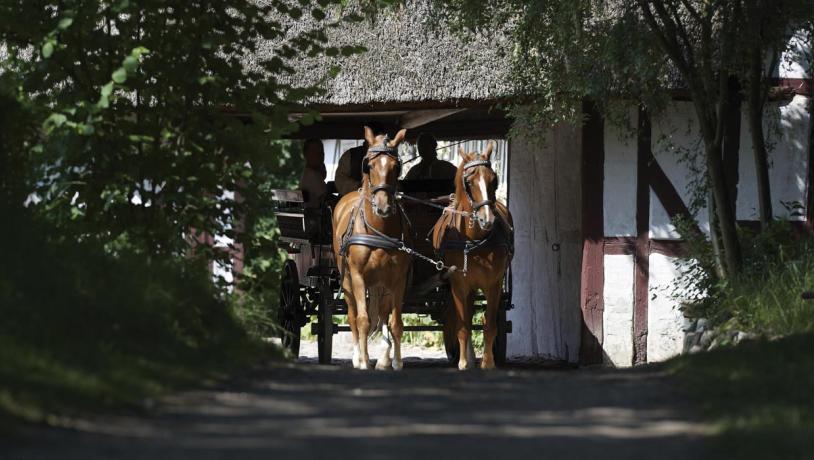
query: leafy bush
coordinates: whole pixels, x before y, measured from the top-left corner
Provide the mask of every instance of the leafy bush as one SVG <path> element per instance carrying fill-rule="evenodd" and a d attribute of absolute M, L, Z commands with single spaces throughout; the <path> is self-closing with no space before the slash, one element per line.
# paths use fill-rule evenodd
<path fill-rule="evenodd" d="M 18 225 L 0 227 L 0 240 L 7 242 L 6 263 L 0 266 L 0 399 L 0 412 L 37 421 L 50 414 L 134 404 L 177 384 L 199 382 L 232 368 L 256 360 L 264 348 L 248 336 L 220 291 L 213 285 L 204 267 L 192 261 L 158 260 L 132 254 L 108 255 L 95 245 L 67 240 L 55 242 L 27 215 L 17 215 L 11 220 Z"/>
<path fill-rule="evenodd" d="M 758 232 L 742 229 L 740 237 L 743 244 L 744 264 L 742 271 L 727 281 L 717 279 L 712 268 L 711 252 L 708 242 L 700 238 L 690 241 L 691 254 L 698 262 L 695 266 L 685 271 L 681 283 L 690 287 L 695 300 L 685 309 L 690 317 L 707 317 L 713 325 L 730 327 L 740 330 L 770 335 L 784 335 L 814 330 L 814 302 L 802 300 L 801 294 L 805 291 L 814 289 L 814 241 L 808 236 L 795 231 L 788 221 L 776 221 L 764 231 Z"/>

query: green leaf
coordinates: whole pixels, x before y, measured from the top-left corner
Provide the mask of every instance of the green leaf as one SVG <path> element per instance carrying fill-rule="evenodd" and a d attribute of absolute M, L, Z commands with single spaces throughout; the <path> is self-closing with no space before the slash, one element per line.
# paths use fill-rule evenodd
<path fill-rule="evenodd" d="M 73 18 L 67 17 L 62 19 L 61 19 L 58 24 L 58 29 L 63 30 L 65 30 L 72 25 L 73 21 Z"/>
<path fill-rule="evenodd" d="M 48 59 L 53 54 L 54 48 L 54 42 L 49 40 L 49 41 L 44 44 L 42 48 L 42 54 L 45 59 Z"/>
<path fill-rule="evenodd" d="M 142 56 L 150 53 L 149 49 L 146 48 L 146 47 L 141 46 L 134 48 L 131 52 L 131 56 L 138 58 L 142 57 Z"/>
<path fill-rule="evenodd" d="M 116 83 L 121 84 L 125 82 L 127 78 L 127 71 L 122 67 L 113 72 L 111 76 L 112 80 Z"/>
<path fill-rule="evenodd" d="M 311 10 L 311 14 L 314 19 L 319 20 L 323 20 L 326 16 L 325 12 L 320 9 L 316 8 L 315 8 Z"/>
<path fill-rule="evenodd" d="M 121 0 L 117 5 L 113 7 L 113 11 L 116 12 L 120 12 L 128 7 L 130 3 L 129 0 Z"/>
<path fill-rule="evenodd" d="M 101 91 L 101 95 L 104 97 L 109 97 L 112 93 L 114 85 L 114 82 L 110 82 L 108 83 L 102 87 Z"/>
<path fill-rule="evenodd" d="M 52 113 L 42 124 L 45 129 L 49 131 L 55 128 L 58 128 L 63 125 L 68 121 L 68 117 L 60 113 Z"/>
<path fill-rule="evenodd" d="M 136 58 L 132 56 L 128 56 L 123 60 L 122 67 L 129 73 L 130 73 L 134 72 L 137 68 L 139 63 L 137 58 Z"/>

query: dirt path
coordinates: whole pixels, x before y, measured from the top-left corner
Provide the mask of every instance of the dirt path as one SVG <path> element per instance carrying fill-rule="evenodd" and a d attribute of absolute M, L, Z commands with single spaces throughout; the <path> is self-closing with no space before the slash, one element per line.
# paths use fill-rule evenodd
<path fill-rule="evenodd" d="M 705 427 L 691 418 L 668 378 L 653 369 L 617 371 L 599 369 L 577 370 L 553 370 L 521 363 L 493 372 L 458 372 L 439 359 L 406 359 L 404 372 L 354 371 L 347 360 L 335 361 L 334 366 L 318 366 L 308 356 L 299 363 L 271 365 L 244 378 L 213 388 L 181 393 L 159 404 L 150 416 L 124 416 L 77 422 L 73 429 L 35 429 L 23 441 L 0 447 L 3 460 L 32 459 L 221 459 L 321 459 L 325 458 L 390 459 L 442 458 L 449 459 L 603 458 L 702 458 Z"/>

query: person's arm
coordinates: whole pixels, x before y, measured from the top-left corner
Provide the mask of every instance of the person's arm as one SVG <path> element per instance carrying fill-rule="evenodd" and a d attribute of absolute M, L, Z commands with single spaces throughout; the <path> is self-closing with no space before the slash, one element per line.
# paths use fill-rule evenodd
<path fill-rule="evenodd" d="M 348 149 L 340 158 L 335 175 L 335 179 L 334 180 L 337 191 L 342 195 L 358 190 L 361 184 L 352 176 L 351 169 L 352 162 L 351 160 L 352 152 Z"/>

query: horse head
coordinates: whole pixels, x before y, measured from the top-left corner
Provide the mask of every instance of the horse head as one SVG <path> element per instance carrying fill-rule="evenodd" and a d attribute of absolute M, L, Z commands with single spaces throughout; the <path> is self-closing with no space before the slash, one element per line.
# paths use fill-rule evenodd
<path fill-rule="evenodd" d="M 401 170 L 401 161 L 398 155 L 397 147 L 403 141 L 406 134 L 406 129 L 400 130 L 392 140 L 386 135 L 375 136 L 372 129 L 365 125 L 364 129 L 365 139 L 369 147 L 368 151 L 363 161 L 363 172 L 370 195 L 369 199 L 374 213 L 380 217 L 389 217 L 395 213 L 396 205 L 395 201 L 398 181 Z"/>
<path fill-rule="evenodd" d="M 489 142 L 486 148 L 481 152 L 467 153 L 459 146 L 459 153 L 462 159 L 456 179 L 456 186 L 459 198 L 462 192 L 472 207 L 472 218 L 482 230 L 489 231 L 494 226 L 495 214 L 494 207 L 496 200 L 495 196 L 498 183 L 498 177 L 491 167 L 491 157 L 494 147 L 494 142 Z"/>

